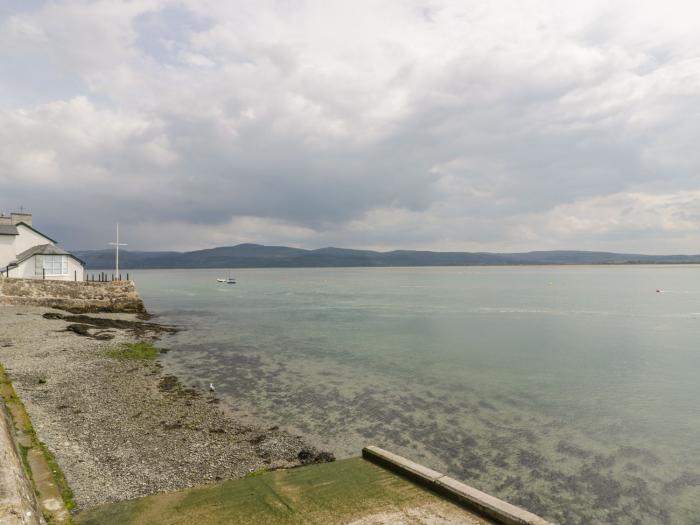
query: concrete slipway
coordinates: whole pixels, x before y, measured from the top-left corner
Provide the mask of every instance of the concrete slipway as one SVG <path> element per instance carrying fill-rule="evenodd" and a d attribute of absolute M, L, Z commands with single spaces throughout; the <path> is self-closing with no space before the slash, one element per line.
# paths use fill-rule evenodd
<path fill-rule="evenodd" d="M 255 523 L 276 524 L 343 523 L 359 525 L 380 524 L 462 524 L 550 525 L 545 520 L 441 474 L 376 447 L 366 447 L 362 457 L 286 470 L 280 470 L 186 490 L 104 505 L 78 514 L 76 522 L 82 525 L 190 524 Z"/>

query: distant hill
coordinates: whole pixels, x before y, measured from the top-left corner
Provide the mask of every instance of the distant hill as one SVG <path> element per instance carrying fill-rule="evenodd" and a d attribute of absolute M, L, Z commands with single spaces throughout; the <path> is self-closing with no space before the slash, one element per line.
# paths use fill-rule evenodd
<path fill-rule="evenodd" d="M 436 266 L 515 265 L 596 264 L 657 264 L 700 263 L 700 255 L 670 255 L 666 256 L 583 251 L 537 251 L 521 253 L 459 252 L 443 252 L 400 250 L 385 252 L 336 248 L 326 248 L 310 250 L 280 246 L 267 246 L 255 244 L 239 244 L 241 245 L 185 252 L 153 252 L 120 250 L 120 267 L 126 269 L 171 268 L 229 268 L 336 267 Z M 114 266 L 114 250 L 98 250 L 94 251 L 75 251 L 76 255 L 85 261 L 89 269 L 108 269 Z"/>

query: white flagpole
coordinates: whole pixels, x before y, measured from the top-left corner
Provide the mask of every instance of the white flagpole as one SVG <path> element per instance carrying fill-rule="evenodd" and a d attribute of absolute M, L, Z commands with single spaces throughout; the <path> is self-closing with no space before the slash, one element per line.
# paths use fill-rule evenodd
<path fill-rule="evenodd" d="M 115 246 L 116 253 L 115 260 L 116 261 L 115 265 L 116 267 L 115 272 L 115 278 L 119 280 L 119 246 L 126 246 L 129 244 L 119 242 L 119 223 L 117 223 L 116 242 L 111 242 L 108 244 Z"/>

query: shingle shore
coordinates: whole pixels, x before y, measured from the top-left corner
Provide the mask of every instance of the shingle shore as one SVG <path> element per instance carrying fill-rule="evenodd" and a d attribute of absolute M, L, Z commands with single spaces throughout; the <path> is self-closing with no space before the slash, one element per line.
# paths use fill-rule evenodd
<path fill-rule="evenodd" d="M 116 337 L 108 341 L 92 339 L 65 330 L 67 323 L 60 319 L 44 319 L 46 308 L 1 306 L 0 311 L 0 359 L 25 405 L 39 437 L 55 455 L 72 489 L 79 508 L 193 486 L 217 480 L 238 478 L 256 470 L 294 466 L 315 460 L 315 454 L 300 436 L 292 435 L 270 424 L 268 429 L 238 423 L 218 406 L 214 394 L 184 387 L 173 376 L 164 376 L 157 361 L 116 360 L 108 357 L 107 352 L 122 343 L 134 341 L 135 336 L 124 330 L 109 331 Z M 132 314 L 102 314 L 102 317 L 136 320 Z"/>

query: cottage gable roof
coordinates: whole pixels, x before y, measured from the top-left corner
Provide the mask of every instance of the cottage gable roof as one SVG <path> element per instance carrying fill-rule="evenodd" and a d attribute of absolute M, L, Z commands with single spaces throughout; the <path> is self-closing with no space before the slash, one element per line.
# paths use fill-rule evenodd
<path fill-rule="evenodd" d="M 68 255 L 84 265 L 85 263 L 74 255 L 67 251 L 53 244 L 45 244 L 32 247 L 17 255 L 17 260 L 12 264 L 19 264 L 28 259 L 36 255 Z"/>
<path fill-rule="evenodd" d="M 24 222 L 20 222 L 15 225 L 15 228 L 21 225 L 31 230 L 37 234 L 45 238 L 53 243 L 57 243 L 57 241 L 49 237 L 43 233 L 37 230 L 30 225 Z"/>

